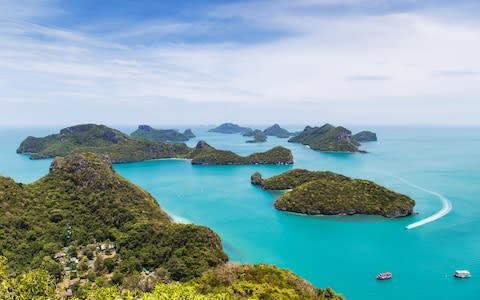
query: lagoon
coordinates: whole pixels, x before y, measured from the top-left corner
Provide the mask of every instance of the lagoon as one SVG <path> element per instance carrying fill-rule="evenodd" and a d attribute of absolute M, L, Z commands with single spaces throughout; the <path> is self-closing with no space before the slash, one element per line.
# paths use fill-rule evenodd
<path fill-rule="evenodd" d="M 278 144 L 292 149 L 295 162 L 294 166 L 192 166 L 188 160 L 162 160 L 114 165 L 117 171 L 152 194 L 163 208 L 178 220 L 209 226 L 220 235 L 231 261 L 247 263 L 269 263 L 290 269 L 320 287 L 330 286 L 350 299 L 480 299 L 480 136 L 480 128 L 381 127 L 375 126 L 356 128 L 350 126 L 354 131 L 365 129 L 377 131 L 379 142 L 363 144 L 369 154 L 320 153 L 298 144 L 287 143 L 286 139 L 268 137 L 268 142 L 260 144 L 245 143 L 248 137 L 207 132 L 209 127 L 192 127 L 197 137 L 187 143 L 192 146 L 201 138 L 216 148 L 232 150 L 242 155 L 266 150 Z M 267 177 L 281 173 L 292 168 L 306 168 L 312 170 L 328 170 L 354 177 L 366 178 L 414 198 L 417 202 L 415 209 L 418 215 L 394 220 L 381 217 L 363 216 L 304 216 L 277 211 L 272 207 L 278 192 L 264 191 L 250 184 L 250 175 L 257 170 Z M 26 135 L 42 136 L 58 131 L 62 127 L 52 128 L 0 128 L 0 174 L 25 182 L 30 182 L 48 173 L 49 160 L 32 161 L 25 156 L 16 154 L 15 149 Z M 452 206 L 452 210 L 437 220 L 409 230 L 404 227 L 439 212 L 444 204 L 438 195 L 448 199 Z M 452 274 L 455 269 L 470 269 L 473 278 L 465 280 L 453 279 Z M 380 282 L 375 280 L 375 274 L 388 270 L 393 273 L 393 280 Z M 129 134 L 135 127 L 117 127 Z M 288 130 L 297 130 L 301 127 L 285 126 Z"/>

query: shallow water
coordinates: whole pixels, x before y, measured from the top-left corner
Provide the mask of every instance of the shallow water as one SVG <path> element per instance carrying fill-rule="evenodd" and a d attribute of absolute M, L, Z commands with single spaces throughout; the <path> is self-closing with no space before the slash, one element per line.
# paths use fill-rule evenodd
<path fill-rule="evenodd" d="M 320 287 L 330 286 L 352 299 L 480 299 L 480 157 L 480 128 L 401 128 L 387 127 L 365 128 L 376 130 L 381 141 L 363 145 L 368 154 L 349 154 L 319 153 L 299 144 L 289 144 L 286 140 L 269 137 L 269 142 L 262 144 L 247 144 L 243 136 L 208 133 L 205 127 L 196 127 L 192 129 L 199 137 L 189 142 L 192 146 L 200 139 L 204 139 L 215 147 L 232 150 L 240 154 L 262 151 L 277 145 L 284 145 L 293 150 L 296 167 L 314 170 L 330 170 L 351 176 L 371 179 L 394 190 L 407 194 L 418 201 L 415 209 L 419 215 L 393 220 L 381 217 L 347 216 L 310 217 L 276 211 L 272 205 L 279 192 L 267 192 L 250 185 L 250 175 L 258 170 L 266 177 L 289 170 L 292 166 L 192 166 L 188 160 L 163 160 L 115 165 L 116 170 L 154 195 L 163 208 L 182 222 L 189 222 L 209 226 L 219 233 L 231 260 L 252 263 L 266 262 L 290 269 Z M 60 128 L 2 128 L 0 132 L 2 138 L 0 146 L 0 173 L 24 182 L 30 182 L 47 173 L 50 160 L 31 161 L 27 157 L 15 154 L 15 149 L 26 135 L 42 136 L 56 131 Z M 442 208 L 442 201 L 436 196 L 421 189 L 432 191 L 448 198 L 454 208 L 448 214 L 433 222 L 407 231 L 406 226 L 433 214 Z M 451 277 L 454 270 L 466 268 L 472 272 L 472 279 L 458 280 Z M 383 271 L 392 271 L 393 280 L 380 282 L 375 280 L 375 274 Z M 401 178 L 422 188 L 407 184 Z M 121 128 L 129 133 L 134 128 Z"/>

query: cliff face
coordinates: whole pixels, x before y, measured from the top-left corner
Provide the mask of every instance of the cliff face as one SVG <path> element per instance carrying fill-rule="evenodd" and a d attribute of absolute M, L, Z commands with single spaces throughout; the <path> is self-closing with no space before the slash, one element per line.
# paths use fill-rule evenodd
<path fill-rule="evenodd" d="M 415 201 L 404 195 L 389 190 L 371 181 L 351 178 L 330 172 L 315 172 L 304 170 L 293 170 L 267 179 L 262 179 L 261 174 L 257 173 L 251 176 L 252 184 L 259 185 L 266 190 L 284 190 L 291 189 L 276 200 L 274 206 L 280 210 L 312 215 L 320 214 L 329 215 L 344 214 L 349 215 L 356 214 L 379 215 L 387 217 L 402 217 L 412 214 Z"/>

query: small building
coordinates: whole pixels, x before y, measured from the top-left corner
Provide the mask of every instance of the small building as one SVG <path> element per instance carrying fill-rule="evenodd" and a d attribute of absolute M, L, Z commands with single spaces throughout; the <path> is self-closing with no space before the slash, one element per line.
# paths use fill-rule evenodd
<path fill-rule="evenodd" d="M 115 247 L 115 243 L 111 243 L 107 242 L 108 243 L 102 243 L 100 246 L 100 250 L 104 251 L 108 249 L 114 249 Z"/>
<path fill-rule="evenodd" d="M 64 257 L 66 256 L 64 255 L 66 255 L 64 251 L 60 251 L 56 253 L 54 257 L 56 259 L 60 259 Z"/>

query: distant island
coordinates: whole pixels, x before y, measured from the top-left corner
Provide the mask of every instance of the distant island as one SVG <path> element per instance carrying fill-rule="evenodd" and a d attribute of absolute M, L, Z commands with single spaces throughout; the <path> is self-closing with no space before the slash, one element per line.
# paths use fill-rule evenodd
<path fill-rule="evenodd" d="M 356 214 L 379 215 L 391 218 L 408 216 L 412 214 L 415 201 L 407 196 L 389 190 L 369 180 L 355 179 L 331 172 L 316 172 L 300 169 L 296 169 L 264 180 L 260 173 L 254 173 L 251 177 L 251 183 L 267 190 L 289 190 L 277 199 L 274 204 L 275 208 L 279 210 L 311 215 L 351 215 Z"/>
<path fill-rule="evenodd" d="M 129 135 L 132 137 L 139 138 L 148 140 L 152 141 L 173 142 L 183 142 L 195 137 L 191 129 L 187 129 L 182 133 L 177 130 L 173 129 L 155 129 L 150 126 L 146 125 L 139 125 L 137 130 L 136 130 Z"/>
<path fill-rule="evenodd" d="M 213 148 L 204 141 L 200 141 L 195 148 L 190 148 L 184 144 L 166 143 L 159 141 L 153 141 L 135 138 L 129 136 L 115 129 L 110 128 L 104 125 L 86 124 L 69 127 L 61 130 L 59 134 L 53 134 L 42 138 L 28 137 L 23 141 L 16 152 L 22 154 L 29 154 L 32 159 L 47 158 L 58 156 L 65 156 L 72 152 L 87 151 L 107 155 L 115 163 L 132 162 L 165 158 L 178 158 L 191 159 L 193 164 L 211 165 L 228 164 L 293 164 L 293 158 L 290 150 L 282 147 L 276 147 L 264 153 L 255 153 L 246 157 L 242 157 L 230 151 L 220 150 Z"/>
<path fill-rule="evenodd" d="M 219 133 L 230 134 L 245 133 L 251 131 L 252 131 L 252 129 L 247 127 L 242 127 L 236 124 L 230 123 L 224 123 L 215 128 L 209 130 L 209 132 L 214 132 Z"/>
<path fill-rule="evenodd" d="M 279 138 L 287 138 L 294 135 L 285 129 L 280 127 L 279 124 L 275 124 L 270 127 L 266 128 L 263 132 L 265 135 L 270 136 L 275 136 Z"/>
<path fill-rule="evenodd" d="M 369 131 L 362 131 L 358 133 L 353 135 L 353 138 L 358 142 L 370 142 L 377 141 L 377 137 L 376 133 Z"/>
<path fill-rule="evenodd" d="M 326 124 L 320 127 L 312 127 L 308 126 L 301 132 L 297 135 L 289 139 L 289 142 L 296 143 L 300 143 L 309 146 L 312 150 L 339 152 L 366 152 L 358 148 L 360 144 L 358 140 L 356 140 L 351 131 L 341 126 L 336 127 L 330 124 Z M 372 133 L 362 132 L 357 137 L 361 138 L 370 137 Z"/>
<path fill-rule="evenodd" d="M 248 129 L 250 130 L 248 130 L 241 135 L 247 137 L 252 137 L 256 135 L 256 134 L 263 133 L 263 131 L 258 129 L 254 129 L 254 130 L 250 128 Z"/>
<path fill-rule="evenodd" d="M 164 158 L 185 157 L 190 153 L 191 149 L 184 144 L 168 144 L 161 142 L 133 138 L 115 129 L 110 128 L 104 125 L 88 124 L 83 124 L 62 129 L 59 133 L 40 138 L 34 137 L 28 137 L 22 142 L 17 150 L 17 153 L 24 154 L 29 154 L 32 159 L 47 158 L 58 156 L 65 156 L 73 151 L 88 151 L 107 155 L 115 163 L 132 162 Z"/>
<path fill-rule="evenodd" d="M 0 176 L 0 226 L 2 233 L 0 252 L 7 257 L 0 256 L 0 277 L 1 289 L 20 299 L 54 299 L 73 296 L 83 299 L 96 299 L 96 295 L 102 294 L 102 299 L 121 299 L 128 294 L 150 296 L 154 299 L 170 299 L 172 295 L 187 299 L 211 299 L 222 296 L 229 299 L 260 298 L 270 297 L 281 299 L 344 299 L 330 289 L 318 289 L 291 272 L 267 265 L 249 265 L 227 264 L 228 258 L 224 252 L 219 236 L 208 227 L 173 223 L 151 195 L 122 177 L 115 172 L 107 156 L 86 152 L 76 152 L 63 157 L 57 157 L 52 161 L 49 174 L 32 184 L 20 184 L 9 178 Z"/>
<path fill-rule="evenodd" d="M 240 156 L 234 152 L 222 150 L 218 150 L 203 141 L 200 141 L 191 154 L 192 160 L 192 164 L 205 165 L 229 165 L 252 164 L 285 164 L 283 165 L 293 164 L 293 157 L 291 151 L 286 148 L 278 146 L 271 149 L 265 152 L 252 154 L 247 156 Z"/>
<path fill-rule="evenodd" d="M 259 130 L 255 130 L 254 129 L 253 134 L 254 139 L 252 140 L 247 140 L 246 143 L 261 143 L 266 141 L 267 140 L 267 136 L 261 131 Z M 244 135 L 245 137 L 245 134 Z"/>

